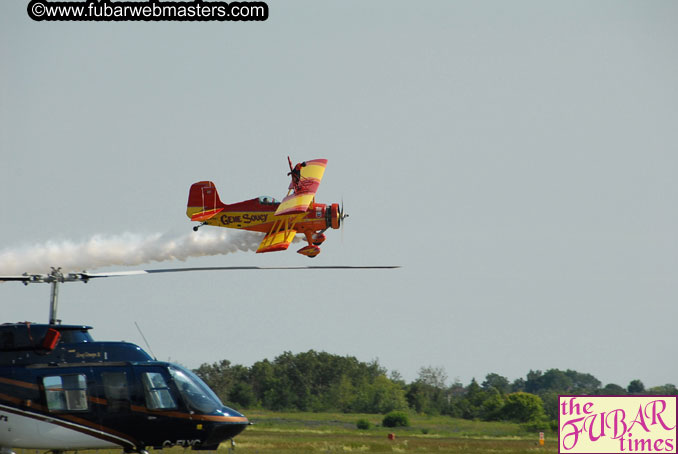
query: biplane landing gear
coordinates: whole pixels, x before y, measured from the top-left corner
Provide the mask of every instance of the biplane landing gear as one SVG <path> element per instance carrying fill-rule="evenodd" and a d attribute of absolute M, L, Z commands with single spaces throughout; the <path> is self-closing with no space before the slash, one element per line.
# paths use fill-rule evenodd
<path fill-rule="evenodd" d="M 317 256 L 320 252 L 320 248 L 316 246 L 312 245 L 308 245 L 298 250 L 297 253 L 304 255 L 310 258 L 313 258 Z"/>
<path fill-rule="evenodd" d="M 311 236 L 311 240 L 312 244 L 316 246 L 320 246 L 326 239 L 326 237 L 322 231 L 319 232 L 313 233 Z"/>
<path fill-rule="evenodd" d="M 202 223 L 193 227 L 193 231 L 197 232 L 199 229 L 201 227 L 207 224 L 207 222 L 202 222 Z"/>

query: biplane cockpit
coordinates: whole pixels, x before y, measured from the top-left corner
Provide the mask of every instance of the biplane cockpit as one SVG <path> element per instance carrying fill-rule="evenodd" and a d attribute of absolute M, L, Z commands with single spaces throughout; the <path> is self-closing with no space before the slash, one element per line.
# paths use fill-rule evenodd
<path fill-rule="evenodd" d="M 281 202 L 276 199 L 272 197 L 268 196 L 260 196 L 258 199 L 259 203 L 263 205 L 271 205 L 278 204 Z"/>

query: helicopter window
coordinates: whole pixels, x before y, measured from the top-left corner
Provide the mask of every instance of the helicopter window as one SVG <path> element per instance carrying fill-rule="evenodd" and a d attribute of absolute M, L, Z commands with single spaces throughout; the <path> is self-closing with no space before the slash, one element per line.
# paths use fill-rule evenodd
<path fill-rule="evenodd" d="M 190 408 L 202 413 L 211 413 L 219 409 L 223 406 L 216 395 L 196 376 L 188 370 L 171 367 L 170 371 L 175 382 L 182 396 Z"/>
<path fill-rule="evenodd" d="M 49 411 L 82 411 L 88 409 L 86 379 L 85 375 L 77 375 L 51 376 L 43 377 L 43 384 L 45 391 L 47 404 Z"/>
<path fill-rule="evenodd" d="M 114 411 L 129 409 L 129 391 L 126 372 L 103 372 L 101 375 L 104 389 L 104 393 L 109 403 L 109 408 Z"/>
<path fill-rule="evenodd" d="M 71 343 L 92 342 L 93 340 L 91 335 L 85 330 L 60 330 L 61 336 L 61 341 L 64 343 Z"/>
<path fill-rule="evenodd" d="M 144 372 L 142 376 L 142 380 L 144 387 L 144 391 L 147 409 L 172 409 L 177 408 L 176 403 L 164 378 L 161 373 L 155 372 Z"/>

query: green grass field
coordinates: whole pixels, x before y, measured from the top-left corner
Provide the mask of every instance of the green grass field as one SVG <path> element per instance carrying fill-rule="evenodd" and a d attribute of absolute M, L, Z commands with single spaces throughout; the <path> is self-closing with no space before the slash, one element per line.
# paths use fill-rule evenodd
<path fill-rule="evenodd" d="M 379 427 L 383 416 L 334 413 L 278 413 L 262 411 L 248 411 L 247 416 L 254 424 L 236 439 L 236 452 L 251 454 L 288 453 L 334 453 L 343 452 L 446 453 L 450 452 L 479 453 L 522 453 L 557 452 L 557 441 L 554 434 L 547 433 L 545 447 L 538 445 L 538 433 L 527 433 L 519 424 L 481 422 L 443 417 L 410 416 L 411 428 L 393 428 Z M 368 430 L 357 430 L 356 421 L 361 418 L 369 420 L 374 427 Z M 395 433 L 395 440 L 388 440 L 388 433 Z"/>
<path fill-rule="evenodd" d="M 235 439 L 236 443 L 235 453 L 246 454 L 357 453 L 534 453 L 557 453 L 557 439 L 554 433 L 547 432 L 545 447 L 538 445 L 538 433 L 528 433 L 520 425 L 511 423 L 471 421 L 446 417 L 410 416 L 411 428 L 391 428 L 379 427 L 383 416 L 363 414 L 282 412 L 252 410 L 244 412 L 254 424 Z M 367 419 L 374 427 L 368 430 L 359 430 L 356 426 L 357 419 Z M 80 454 L 119 454 L 123 451 L 79 451 Z M 180 454 L 191 452 L 182 448 L 172 448 L 161 451 L 168 454 Z M 221 454 L 229 454 L 231 443 L 225 443 L 217 450 Z M 35 454 L 35 450 L 16 450 L 17 454 Z M 395 440 L 389 440 L 388 433 L 395 433 Z"/>

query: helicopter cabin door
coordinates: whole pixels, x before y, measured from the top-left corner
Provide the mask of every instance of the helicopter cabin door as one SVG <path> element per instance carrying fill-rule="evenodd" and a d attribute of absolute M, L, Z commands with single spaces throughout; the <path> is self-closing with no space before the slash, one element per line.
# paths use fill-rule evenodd
<path fill-rule="evenodd" d="M 128 366 L 119 366 L 121 367 L 106 368 L 99 371 L 99 378 L 98 382 L 101 383 L 102 392 L 101 393 L 106 402 L 106 413 L 112 415 L 129 415 L 131 411 L 131 404 L 130 397 L 131 393 L 130 380 L 130 371 Z"/>
<path fill-rule="evenodd" d="M 143 439 L 147 444 L 157 446 L 166 446 L 181 445 L 187 447 L 200 442 L 195 436 L 195 423 L 191 422 L 191 414 L 182 400 L 179 392 L 167 366 L 159 365 L 138 365 L 133 366 L 135 378 L 135 394 L 132 398 L 132 410 L 135 416 L 141 416 L 138 427 L 143 427 Z"/>
<path fill-rule="evenodd" d="M 134 393 L 134 375 L 129 365 L 120 363 L 113 365 L 104 363 L 100 366 L 92 367 L 96 389 L 96 400 L 98 411 L 98 418 L 100 425 L 117 434 L 127 434 L 126 439 L 133 436 L 137 421 L 132 412 L 132 397 Z"/>

